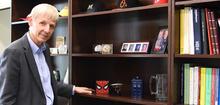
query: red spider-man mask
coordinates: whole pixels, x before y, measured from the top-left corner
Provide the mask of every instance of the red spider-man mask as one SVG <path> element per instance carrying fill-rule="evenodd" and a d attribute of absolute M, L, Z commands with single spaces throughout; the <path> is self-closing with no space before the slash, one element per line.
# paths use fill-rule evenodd
<path fill-rule="evenodd" d="M 107 95 L 109 92 L 109 85 L 108 87 L 109 81 L 101 80 L 100 81 L 96 81 L 96 94 L 98 94 Z"/>

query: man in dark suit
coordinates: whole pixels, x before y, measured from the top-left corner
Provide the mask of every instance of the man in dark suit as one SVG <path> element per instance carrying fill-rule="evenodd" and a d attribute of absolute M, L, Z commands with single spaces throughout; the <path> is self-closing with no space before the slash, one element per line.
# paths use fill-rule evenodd
<path fill-rule="evenodd" d="M 58 17 L 58 12 L 56 8 L 48 4 L 39 4 L 33 8 L 31 12 L 27 17 L 29 27 L 29 31 L 21 38 L 15 41 L 9 45 L 3 53 L 0 60 L 0 105 L 57 105 L 57 95 L 69 97 L 75 93 L 80 93 L 91 94 L 93 90 L 89 88 L 85 87 L 78 87 L 73 85 L 69 85 L 57 82 L 55 80 L 54 76 L 52 72 L 51 63 L 49 56 L 49 50 L 47 44 L 45 43 L 52 35 L 54 31 Z"/>

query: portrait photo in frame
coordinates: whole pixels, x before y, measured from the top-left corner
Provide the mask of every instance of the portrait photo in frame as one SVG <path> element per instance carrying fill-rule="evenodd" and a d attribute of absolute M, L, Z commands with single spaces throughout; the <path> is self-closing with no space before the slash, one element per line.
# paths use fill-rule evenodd
<path fill-rule="evenodd" d="M 154 44 L 152 48 L 151 53 L 156 54 L 164 54 L 166 50 L 168 43 L 168 29 L 166 28 L 162 28 L 162 30 L 161 28 L 157 37 L 157 39 Z"/>
<path fill-rule="evenodd" d="M 147 53 L 148 52 L 149 42 L 125 42 L 127 43 L 123 43 L 121 49 L 121 53 Z"/>

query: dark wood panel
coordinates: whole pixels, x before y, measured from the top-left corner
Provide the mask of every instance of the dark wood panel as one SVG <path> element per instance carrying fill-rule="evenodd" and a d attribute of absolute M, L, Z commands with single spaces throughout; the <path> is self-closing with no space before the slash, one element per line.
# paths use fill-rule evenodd
<path fill-rule="evenodd" d="M 27 23 L 23 23 L 23 24 L 12 25 L 11 34 L 12 35 L 11 38 L 12 38 L 11 41 L 13 41 L 23 36 L 28 30 L 28 24 Z"/>
<path fill-rule="evenodd" d="M 167 105 L 167 103 L 165 102 L 159 102 L 154 100 L 146 99 L 142 98 L 144 99 L 135 99 L 131 97 L 116 96 L 106 95 L 96 95 L 94 94 L 90 95 L 86 95 L 82 94 L 82 95 L 75 96 L 78 98 L 88 98 L 86 97 L 97 100 L 98 101 L 112 101 L 114 102 L 110 105 L 114 105 L 118 103 L 124 103 L 131 104 L 146 105 Z M 75 100 L 78 101 L 80 100 Z"/>

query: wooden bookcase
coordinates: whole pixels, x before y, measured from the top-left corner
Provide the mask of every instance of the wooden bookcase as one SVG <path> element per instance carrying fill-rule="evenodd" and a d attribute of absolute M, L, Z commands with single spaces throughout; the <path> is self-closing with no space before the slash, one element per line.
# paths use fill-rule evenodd
<path fill-rule="evenodd" d="M 154 5 L 143 6 L 121 9 L 117 9 L 101 11 L 97 12 L 87 13 L 84 5 L 89 5 L 85 1 L 77 0 L 72 2 L 72 15 L 70 20 L 72 24 L 71 23 L 70 29 L 72 33 L 70 35 L 71 56 L 70 56 L 72 72 L 71 72 L 73 83 L 79 86 L 85 86 L 95 88 L 96 84 L 96 80 L 108 80 L 112 83 L 120 82 L 124 84 L 122 90 L 122 96 L 116 96 L 78 95 L 73 97 L 73 105 L 87 105 L 92 104 L 101 105 L 105 104 L 110 105 L 126 105 L 130 104 L 151 105 L 165 105 L 169 102 L 159 102 L 155 101 L 154 96 L 150 94 L 149 87 L 149 80 L 151 75 L 159 74 L 163 73 L 168 74 L 170 69 L 170 50 L 165 54 L 124 54 L 120 53 L 121 47 L 123 42 L 136 41 L 147 41 L 154 42 L 154 39 L 157 38 L 158 33 L 161 26 L 168 26 L 169 31 L 171 28 L 171 5 L 169 1 L 169 3 Z M 143 99 L 140 100 L 132 99 L 131 94 L 131 81 L 135 76 L 139 76 L 143 81 L 144 90 L 143 95 L 144 93 Z M 102 43 L 103 44 L 107 43 L 113 44 L 113 54 L 93 54 L 93 45 Z M 170 89 L 167 91 L 171 91 Z"/>
<path fill-rule="evenodd" d="M 216 16 L 219 17 L 220 15 L 220 9 L 218 5 L 220 4 L 220 1 L 218 0 L 173 0 L 171 4 L 172 4 L 172 13 L 171 18 L 172 16 L 172 20 L 171 44 L 171 56 L 170 60 L 171 60 L 170 80 L 169 82 L 171 82 L 171 89 L 169 90 L 176 90 L 174 91 L 170 91 L 171 96 L 170 99 L 171 99 L 173 104 L 176 103 L 180 103 L 182 99 L 183 100 L 181 97 L 181 65 L 185 63 L 188 63 L 193 64 L 198 66 L 209 67 L 220 67 L 219 63 L 218 63 L 220 60 L 220 56 L 219 55 L 199 54 L 192 55 L 184 54 L 180 54 L 180 9 L 184 8 L 185 7 L 190 7 L 209 8 L 215 10 Z"/>
<path fill-rule="evenodd" d="M 220 10 L 218 6 L 220 2 L 219 0 L 169 0 L 168 3 L 162 4 L 141 6 L 129 8 L 108 10 L 90 13 L 86 13 L 86 9 L 88 5 L 88 0 L 38 0 L 36 1 L 23 0 L 19 1 L 12 1 L 12 41 L 16 40 L 24 34 L 29 29 L 26 21 L 18 21 L 18 18 L 23 18 L 27 16 L 34 5 L 45 2 L 56 6 L 60 11 L 65 5 L 68 5 L 69 11 L 69 16 L 60 18 L 56 30 L 52 39 L 48 41 L 49 45 L 53 48 L 56 35 L 64 35 L 66 38 L 66 43 L 68 46 L 68 54 L 64 55 L 52 55 L 55 64 L 54 68 L 60 68 L 65 71 L 68 67 L 71 83 L 80 86 L 95 88 L 95 80 L 108 80 L 112 83 L 120 82 L 124 84 L 121 96 L 76 95 L 73 96 L 70 102 L 71 105 L 88 105 L 92 104 L 99 105 L 127 105 L 131 104 L 144 105 L 169 105 L 180 104 L 180 65 L 184 63 L 194 63 L 199 65 L 219 67 L 220 55 L 179 55 L 179 10 L 185 6 L 207 7 L 215 9 L 219 16 Z M 136 41 L 148 41 L 152 44 L 156 39 L 161 26 L 167 26 L 169 32 L 167 53 L 163 54 L 125 54 L 119 53 L 123 42 Z M 155 96 L 150 94 L 149 85 L 149 79 L 151 75 L 159 74 L 164 73 L 168 74 L 168 100 L 164 102 L 159 102 L 155 100 Z M 144 84 L 143 99 L 138 100 L 131 98 L 131 79 L 138 75 L 143 81 Z M 93 54 L 93 46 L 96 44 L 109 44 L 107 43 L 113 44 L 113 54 Z"/>

